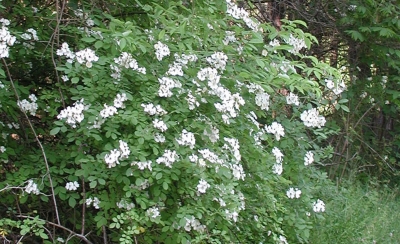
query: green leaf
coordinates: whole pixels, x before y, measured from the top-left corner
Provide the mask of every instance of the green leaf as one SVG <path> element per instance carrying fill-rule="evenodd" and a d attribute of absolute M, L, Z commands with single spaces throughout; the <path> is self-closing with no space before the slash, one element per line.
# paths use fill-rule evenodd
<path fill-rule="evenodd" d="M 96 41 L 96 39 L 91 37 L 86 37 L 79 39 L 84 42 L 91 43 L 95 41 Z"/>
<path fill-rule="evenodd" d="M 97 185 L 97 181 L 94 181 L 90 182 L 90 188 L 95 188 Z"/>
<path fill-rule="evenodd" d="M 163 174 L 160 172 L 156 174 L 156 179 L 158 180 L 162 178 Z"/>
<path fill-rule="evenodd" d="M 50 135 L 55 135 L 60 131 L 60 127 L 57 127 L 55 128 L 50 131 Z"/>
<path fill-rule="evenodd" d="M 101 41 L 97 41 L 94 45 L 96 49 L 98 49 L 102 47 L 103 46 L 103 42 Z"/>
<path fill-rule="evenodd" d="M 106 183 L 104 179 L 98 179 L 98 183 L 101 185 L 105 185 L 105 183 Z"/>
<path fill-rule="evenodd" d="M 71 83 L 75 84 L 79 82 L 79 78 L 77 77 L 75 77 L 71 79 Z"/>
<path fill-rule="evenodd" d="M 76 204 L 76 199 L 72 197 L 70 197 L 68 202 L 70 207 L 74 208 Z"/>

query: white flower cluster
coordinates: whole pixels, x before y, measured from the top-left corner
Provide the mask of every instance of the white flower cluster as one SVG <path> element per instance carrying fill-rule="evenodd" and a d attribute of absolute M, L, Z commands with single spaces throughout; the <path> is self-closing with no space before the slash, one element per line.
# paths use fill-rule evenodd
<path fill-rule="evenodd" d="M 306 127 L 316 127 L 320 128 L 325 125 L 326 121 L 325 117 L 319 115 L 319 113 L 317 109 L 315 108 L 311 108 L 313 109 L 303 111 L 303 112 L 300 117 Z"/>
<path fill-rule="evenodd" d="M 335 82 L 329 79 L 325 79 L 326 85 L 326 87 L 334 92 L 334 94 L 339 95 L 346 89 L 346 86 L 344 82 L 342 81 L 339 83 L 335 84 Z"/>
<path fill-rule="evenodd" d="M 300 198 L 301 192 L 302 191 L 297 188 L 293 188 L 291 187 L 286 193 L 287 197 L 291 199 L 298 198 Z"/>
<path fill-rule="evenodd" d="M 26 30 L 26 33 L 23 33 L 21 36 L 22 39 L 29 41 L 34 40 L 34 41 L 38 41 L 39 39 L 37 35 L 37 34 L 36 30 L 30 28 Z M 26 48 L 33 49 L 34 47 L 31 43 L 25 42 L 23 44 Z"/>
<path fill-rule="evenodd" d="M 325 204 L 322 200 L 318 199 L 317 201 L 313 203 L 313 211 L 316 212 L 324 212 L 325 210 Z"/>
<path fill-rule="evenodd" d="M 287 97 L 286 95 L 286 100 L 288 105 L 293 104 L 297 106 L 299 106 L 300 102 L 299 104 L 299 97 L 293 93 L 291 91 Z"/>
<path fill-rule="evenodd" d="M 222 41 L 224 45 L 228 45 L 231 42 L 236 42 L 237 40 L 235 36 L 235 32 L 233 31 L 226 31 L 226 33 L 225 31 L 226 35 L 223 41 Z"/>
<path fill-rule="evenodd" d="M 155 115 L 162 116 L 167 114 L 167 111 L 163 109 L 160 105 L 155 105 L 151 103 L 147 104 L 141 104 L 141 105 L 143 108 L 145 113 L 147 113 L 152 116 Z"/>
<path fill-rule="evenodd" d="M 86 206 L 89 207 L 90 205 L 94 205 L 92 206 L 96 209 L 100 209 L 99 203 L 100 205 L 100 200 L 96 197 L 89 197 L 91 198 L 87 198 L 86 201 Z"/>
<path fill-rule="evenodd" d="M 125 209 L 130 210 L 134 208 L 135 206 L 135 204 L 131 202 L 129 202 L 125 199 L 121 199 L 120 201 L 116 203 L 117 207 L 121 209 Z"/>
<path fill-rule="evenodd" d="M 209 140 L 213 143 L 217 142 L 219 139 L 219 129 L 217 127 L 213 126 L 210 124 L 209 123 L 209 127 L 204 130 L 203 135 L 209 138 Z"/>
<path fill-rule="evenodd" d="M 139 73 L 146 74 L 146 68 L 142 67 L 139 67 L 138 63 L 132 56 L 132 55 L 126 52 L 123 52 L 118 58 L 114 58 L 114 62 L 120 66 L 129 69 L 129 68 L 135 71 L 138 71 Z M 111 68 L 115 70 L 118 74 L 112 74 L 112 77 L 120 77 L 119 69 L 116 67 L 112 65 L 111 64 Z"/>
<path fill-rule="evenodd" d="M 36 41 L 40 40 L 39 39 L 37 35 L 37 34 L 36 30 L 35 30 L 31 28 L 30 28 L 26 30 L 26 33 L 23 33 L 21 36 L 22 39 L 27 40 L 32 40 L 32 39 Z"/>
<path fill-rule="evenodd" d="M 266 127 L 266 132 L 272 134 L 274 134 L 277 141 L 279 141 L 281 137 L 284 137 L 285 133 L 284 134 L 284 129 L 282 125 L 276 122 L 273 122 L 271 125 Z"/>
<path fill-rule="evenodd" d="M 161 132 L 165 132 L 168 128 L 164 121 L 160 120 L 156 118 L 153 122 L 153 127 L 161 131 Z"/>
<path fill-rule="evenodd" d="M 63 56 L 67 57 L 67 62 L 72 63 L 75 57 L 75 53 L 70 50 L 68 44 L 64 42 L 61 47 L 61 48 L 56 51 L 56 54 L 59 56 Z"/>
<path fill-rule="evenodd" d="M 269 101 L 270 97 L 269 94 L 265 93 L 257 93 L 255 97 L 255 99 L 256 105 L 260 106 L 261 109 L 264 110 L 268 111 L 269 107 Z"/>
<path fill-rule="evenodd" d="M 164 143 L 165 141 L 165 136 L 163 134 L 159 133 L 155 133 L 154 136 L 154 140 L 159 143 Z"/>
<path fill-rule="evenodd" d="M 107 118 L 114 115 L 118 113 L 117 110 L 117 108 L 123 108 L 124 106 L 123 102 L 127 100 L 127 97 L 125 93 L 121 93 L 123 94 L 117 94 L 115 99 L 114 100 L 113 105 L 109 106 L 105 104 L 104 105 L 104 109 L 100 111 L 100 116 L 103 118 Z"/>
<path fill-rule="evenodd" d="M 240 214 L 236 211 L 230 212 L 227 208 L 225 211 L 225 214 L 228 219 L 232 219 L 234 222 L 237 222 L 237 219 L 239 215 Z"/>
<path fill-rule="evenodd" d="M 288 51 L 293 54 L 298 54 L 302 48 L 307 48 L 306 44 L 304 40 L 305 39 L 301 39 L 294 37 L 291 33 L 290 36 L 288 40 L 286 40 L 286 43 L 294 47 L 290 50 Z"/>
<path fill-rule="evenodd" d="M 27 113 L 28 112 L 32 115 L 34 116 L 35 115 L 38 108 L 38 104 L 36 103 L 37 99 L 35 95 L 33 94 L 32 93 L 29 97 L 29 98 L 31 101 L 30 103 L 28 100 L 24 99 L 22 101 L 18 101 L 17 104 L 23 112 Z"/>
<path fill-rule="evenodd" d="M 240 8 L 231 0 L 226 0 L 227 6 L 227 14 L 236 19 L 240 19 L 244 21 L 247 26 L 254 31 L 259 31 L 259 23 L 251 19 L 249 14 L 245 9 L 241 8 Z"/>
<path fill-rule="evenodd" d="M 195 138 L 193 133 L 188 131 L 184 129 L 181 134 L 179 138 L 176 139 L 179 145 L 188 146 L 189 146 L 190 149 L 193 149 L 195 145 Z"/>
<path fill-rule="evenodd" d="M 159 208 L 157 207 L 151 207 L 153 208 L 148 208 L 150 209 L 146 210 L 146 215 L 152 219 L 156 219 L 156 218 L 161 216 L 160 213 Z"/>
<path fill-rule="evenodd" d="M 0 30 L 0 58 L 10 57 L 9 56 L 9 47 L 14 45 L 15 41 L 16 41 L 16 37 L 11 35 L 7 27 L 10 23 L 10 21 L 6 19 L 2 18 L 1 20 L 0 18 L 0 24 L 1 22 L 2 26 Z"/>
<path fill-rule="evenodd" d="M 195 108 L 200 106 L 200 103 L 195 99 L 197 98 L 193 96 L 191 91 L 189 90 L 186 98 L 185 98 L 188 103 L 189 109 L 190 110 L 194 110 Z"/>
<path fill-rule="evenodd" d="M 206 61 L 212 66 L 216 69 L 218 69 L 222 71 L 225 70 L 226 65 L 228 58 L 226 54 L 222 52 L 217 52 L 211 55 L 211 56 L 206 58 Z"/>
<path fill-rule="evenodd" d="M 169 56 L 170 55 L 170 51 L 167 45 L 164 44 L 159 41 L 154 45 L 154 47 L 156 50 L 156 56 L 159 61 L 161 61 L 165 56 Z"/>
<path fill-rule="evenodd" d="M 314 161 L 314 156 L 313 152 L 309 151 L 307 151 L 304 157 L 304 165 L 307 166 L 313 163 Z"/>
<path fill-rule="evenodd" d="M 201 225 L 201 223 L 193 216 L 188 217 L 190 218 L 185 217 L 186 222 L 184 228 L 187 232 L 189 232 L 193 229 L 194 231 L 203 232 L 205 231 L 206 227 L 207 226 Z"/>
<path fill-rule="evenodd" d="M 196 162 L 200 164 L 201 166 L 205 166 L 205 162 L 204 159 L 214 164 L 218 164 L 222 165 L 224 162 L 223 160 L 218 157 L 218 155 L 213 152 L 212 152 L 208 149 L 202 149 L 197 151 L 202 155 L 202 159 L 198 159 Z"/>
<path fill-rule="evenodd" d="M 78 182 L 76 181 L 72 182 L 68 182 L 65 187 L 67 189 L 65 190 L 73 191 L 78 190 L 76 189 L 80 186 Z"/>
<path fill-rule="evenodd" d="M 87 68 L 91 68 L 92 66 L 92 62 L 94 62 L 98 61 L 99 57 L 97 56 L 96 55 L 94 51 L 89 48 L 74 53 L 69 49 L 69 45 L 68 44 L 64 42 L 61 47 L 61 49 L 56 50 L 56 54 L 59 56 L 64 56 L 68 57 L 67 62 L 72 63 L 76 57 L 77 62 L 81 64 L 85 63 L 85 64 Z"/>
<path fill-rule="evenodd" d="M 119 147 L 120 148 L 111 150 L 110 153 L 105 155 L 104 159 L 109 168 L 115 167 L 118 163 L 119 165 L 119 160 L 127 158 L 130 154 L 130 150 L 128 144 L 125 142 L 121 140 L 119 140 Z"/>
<path fill-rule="evenodd" d="M 162 79 L 158 78 L 160 85 L 159 89 L 158 94 L 160 97 L 171 97 L 173 94 L 171 90 L 171 89 L 176 88 L 180 88 L 182 87 L 181 83 L 177 80 L 172 79 L 168 77 L 163 77 Z"/>
<path fill-rule="evenodd" d="M 276 175 L 281 175 L 283 171 L 283 166 L 282 164 L 284 155 L 283 154 L 278 147 L 274 147 L 272 151 L 272 152 L 276 159 L 276 162 L 273 167 L 273 173 L 278 174 Z"/>
<path fill-rule="evenodd" d="M 92 62 L 97 62 L 99 58 L 100 57 L 96 56 L 95 52 L 89 48 L 86 48 L 86 49 L 76 52 L 76 60 L 81 64 L 86 63 L 86 67 L 89 68 L 93 67 L 92 66 Z"/>
<path fill-rule="evenodd" d="M 237 117 L 240 106 L 244 105 L 245 103 L 244 99 L 241 97 L 239 93 L 236 93 L 232 95 L 230 91 L 220 86 L 218 87 L 209 93 L 218 96 L 222 101 L 214 104 L 215 107 L 222 115 L 223 122 L 226 124 L 230 124 L 230 123 L 229 119 Z"/>
<path fill-rule="evenodd" d="M 241 161 L 240 147 L 238 139 L 234 138 L 228 138 L 224 137 L 224 141 L 228 143 L 223 145 L 223 149 L 227 149 L 231 151 L 234 157 L 238 162 Z"/>
<path fill-rule="evenodd" d="M 40 193 L 40 192 L 36 183 L 33 182 L 33 180 L 28 180 L 28 184 L 29 185 L 25 186 L 25 192 L 29 194 L 34 193 L 32 194 L 39 195 Z"/>
<path fill-rule="evenodd" d="M 197 187 L 198 194 L 202 193 L 201 194 L 207 193 L 206 192 L 206 191 L 209 187 L 210 189 L 210 184 L 206 181 L 203 179 L 201 179 L 198 184 Z"/>
<path fill-rule="evenodd" d="M 84 99 L 80 99 L 82 100 L 75 102 L 73 107 L 69 106 L 65 109 L 63 109 L 57 117 L 59 119 L 66 119 L 67 124 L 68 124 L 74 128 L 76 128 L 76 124 L 78 123 L 79 124 L 84 118 L 83 111 L 85 110 L 85 106 L 83 103 Z"/>
<path fill-rule="evenodd" d="M 281 46 L 280 45 L 280 43 L 278 39 L 273 39 L 273 40 L 269 42 L 269 45 L 274 48 L 275 47 Z M 274 51 L 275 53 L 277 52 L 275 51 Z"/>
<path fill-rule="evenodd" d="M 202 68 L 197 74 L 197 78 L 201 81 L 203 81 L 207 80 L 208 82 L 208 86 L 212 89 L 216 89 L 219 85 L 220 75 L 219 77 L 217 69 L 209 67 L 205 68 Z"/>
<path fill-rule="evenodd" d="M 6 149 L 4 146 L 0 146 L 0 152 L 3 153 L 7 150 Z"/>
<path fill-rule="evenodd" d="M 193 54 L 188 54 L 190 55 L 182 54 L 180 57 L 178 54 L 174 54 L 175 59 L 174 63 L 169 65 L 169 70 L 167 71 L 167 75 L 178 76 L 183 76 L 183 68 L 186 68 L 188 63 L 197 61 L 197 56 Z"/>
<path fill-rule="evenodd" d="M 172 168 L 172 164 L 178 159 L 178 156 L 176 152 L 177 151 L 165 150 L 163 156 L 160 157 L 155 161 L 159 164 L 164 163 L 167 167 Z"/>
<path fill-rule="evenodd" d="M 152 171 L 152 161 L 148 160 L 149 161 L 133 161 L 131 164 L 131 166 L 135 166 L 136 165 L 139 169 L 143 171 L 145 169 L 150 169 L 148 170 Z"/>

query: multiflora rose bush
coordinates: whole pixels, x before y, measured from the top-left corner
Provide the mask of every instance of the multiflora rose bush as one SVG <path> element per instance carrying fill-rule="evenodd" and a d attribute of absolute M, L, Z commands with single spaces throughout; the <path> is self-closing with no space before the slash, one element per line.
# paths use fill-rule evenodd
<path fill-rule="evenodd" d="M 8 76 L 3 92 L 11 98 L 14 85 L 21 101 L 13 101 L 13 113 L 19 111 L 45 122 L 53 123 L 51 131 L 36 123 L 36 129 L 22 128 L 29 138 L 35 130 L 39 131 L 45 153 L 34 150 L 27 152 L 35 160 L 35 164 L 6 153 L 21 149 L 17 142 L 25 139 L 4 135 L 4 161 L 18 170 L 8 170 L 9 180 L 4 183 L 3 190 L 16 190 L 22 197 L 21 205 L 29 199 L 29 211 L 39 211 L 39 216 L 45 219 L 41 205 L 48 201 L 53 208 L 53 219 L 47 221 L 60 229 L 47 238 L 66 238 L 77 229 L 81 229 L 75 238 L 98 240 L 103 235 L 115 242 L 127 243 L 144 242 L 182 243 L 211 241 L 267 242 L 306 241 L 312 225 L 311 212 L 325 212 L 325 206 L 317 192 L 326 176 L 309 165 L 325 154 L 325 150 L 318 147 L 310 135 L 316 127 L 320 135 L 326 119 L 316 110 L 324 80 L 338 78 L 336 71 L 312 58 L 302 54 L 313 38 L 295 27 L 295 23 L 290 22 L 279 32 L 270 26 L 260 24 L 230 1 L 218 3 L 205 1 L 188 6 L 177 3 L 161 6 L 157 2 L 137 5 L 146 13 L 146 18 L 121 21 L 106 13 L 101 23 L 97 14 L 77 9 L 70 11 L 81 23 L 62 30 L 75 38 L 59 37 L 60 41 L 48 57 L 56 60 L 59 82 L 49 87 L 31 87 L 32 95 Z M 104 233 L 85 238 L 84 234 L 97 229 Z M 26 212 L 19 210 L 18 218 L 30 218 Z M 60 225 L 70 231 L 67 235 L 61 231 Z M 12 58 L 3 60 L 6 65 L 12 63 Z M 59 98 L 58 107 L 53 100 Z M 3 66 L 3 70 L 9 71 L 8 66 Z M 50 170 L 42 172 L 46 165 Z"/>

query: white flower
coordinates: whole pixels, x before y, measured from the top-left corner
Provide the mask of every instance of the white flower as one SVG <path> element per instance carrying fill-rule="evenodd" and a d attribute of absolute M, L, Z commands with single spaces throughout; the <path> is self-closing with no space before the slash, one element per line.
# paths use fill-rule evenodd
<path fill-rule="evenodd" d="M 128 144 L 125 142 L 121 140 L 119 140 L 119 147 L 120 148 L 111 150 L 110 153 L 105 155 L 104 159 L 109 168 L 115 167 L 118 163 L 119 165 L 119 160 L 128 158 L 130 154 L 130 150 Z"/>
<path fill-rule="evenodd" d="M 320 128 L 324 125 L 326 121 L 324 117 L 323 116 L 319 116 L 319 113 L 317 109 L 316 108 L 312 108 L 312 109 L 304 111 L 303 112 L 300 117 L 306 127 L 316 127 Z"/>
<path fill-rule="evenodd" d="M 156 118 L 153 122 L 153 124 L 154 128 L 158 129 L 162 132 L 166 131 L 168 128 L 164 121 L 160 120 Z"/>
<path fill-rule="evenodd" d="M 99 57 L 97 56 L 96 55 L 94 51 L 88 48 L 85 49 L 77 52 L 76 52 L 75 56 L 77 61 L 81 64 L 85 63 L 88 68 L 92 67 L 92 62 L 94 62 L 98 61 Z"/>
<path fill-rule="evenodd" d="M 106 104 L 104 104 L 104 109 L 100 111 L 100 116 L 103 118 L 107 118 L 114 115 L 118 113 L 117 110 L 117 108 L 113 106 L 109 106 Z"/>
<path fill-rule="evenodd" d="M 2 27 L 0 29 L 0 58 L 4 58 L 9 57 L 9 47 L 14 45 L 15 41 L 16 41 L 16 37 L 11 35 L 11 34 L 6 26 L 10 24 L 9 20 L 2 18 L 0 21 L 2 23 Z"/>
<path fill-rule="evenodd" d="M 163 77 L 162 79 L 158 78 L 160 85 L 159 89 L 158 94 L 160 97 L 171 97 L 173 94 L 171 90 L 171 89 L 176 88 L 180 88 L 182 87 L 181 83 L 177 80 L 172 79 L 168 77 Z"/>
<path fill-rule="evenodd" d="M 72 182 L 68 182 L 65 187 L 66 189 L 70 191 L 73 191 L 78 190 L 76 189 L 80 186 L 78 182 L 76 181 Z"/>
<path fill-rule="evenodd" d="M 26 113 L 28 112 L 32 115 L 35 115 L 38 108 L 38 104 L 36 103 L 37 99 L 35 95 L 36 94 L 31 94 L 30 93 L 29 98 L 31 101 L 31 102 L 25 99 L 21 101 L 18 101 L 17 104 L 20 108 L 20 109 Z"/>
<path fill-rule="evenodd" d="M 307 166 L 313 163 L 314 161 L 314 156 L 313 152 L 309 151 L 308 151 L 304 157 L 304 165 Z"/>
<path fill-rule="evenodd" d="M 121 199 L 119 203 L 118 201 L 116 204 L 118 208 L 123 209 L 131 210 L 132 209 L 135 207 L 135 204 L 124 199 Z"/>
<path fill-rule="evenodd" d="M 76 127 L 76 124 L 82 122 L 84 118 L 83 112 L 85 108 L 85 106 L 83 103 L 84 100 L 82 99 L 79 101 L 75 102 L 73 107 L 69 106 L 65 109 L 63 109 L 57 117 L 59 119 L 66 119 L 67 124 L 68 124 L 74 128 Z"/>
<path fill-rule="evenodd" d="M 288 40 L 285 41 L 288 43 L 288 44 L 293 46 L 293 49 L 289 50 L 290 53 L 294 54 L 298 54 L 301 49 L 307 47 L 304 40 L 302 39 L 295 38 L 291 33 L 290 36 Z"/>
<path fill-rule="evenodd" d="M 179 138 L 175 140 L 177 141 L 179 145 L 188 146 L 189 146 L 190 149 L 193 149 L 195 144 L 195 138 L 193 133 L 191 132 L 189 132 L 184 129 L 181 134 Z"/>
<path fill-rule="evenodd" d="M 313 211 L 316 212 L 324 212 L 325 210 L 325 205 L 323 201 L 319 199 L 317 201 L 313 203 Z"/>
<path fill-rule="evenodd" d="M 121 155 L 121 154 L 120 150 L 116 149 L 114 149 L 110 151 L 110 153 L 105 155 L 104 159 L 109 168 L 115 167 L 118 163 L 119 165 L 119 158 Z"/>
<path fill-rule="evenodd" d="M 178 156 L 176 152 L 177 151 L 165 150 L 163 156 L 160 157 L 155 161 L 159 164 L 164 163 L 167 167 L 172 168 L 172 164 L 178 159 Z"/>
<path fill-rule="evenodd" d="M 231 42 L 236 42 L 237 40 L 235 36 L 235 32 L 233 31 L 225 31 L 226 35 L 223 41 L 224 46 L 225 45 L 228 45 L 230 41 Z"/>
<path fill-rule="evenodd" d="M 197 187 L 197 191 L 200 193 L 204 193 L 202 194 L 206 193 L 206 190 L 210 187 L 210 183 L 209 185 L 204 179 L 201 179 L 198 184 Z"/>
<path fill-rule="evenodd" d="M 300 198 L 301 192 L 302 191 L 297 188 L 289 188 L 289 189 L 286 193 L 287 197 L 291 199 L 296 198 Z"/>
<path fill-rule="evenodd" d="M 207 57 L 206 60 L 208 63 L 216 69 L 218 69 L 222 71 L 225 70 L 226 63 L 228 59 L 227 55 L 222 52 L 217 52 L 213 54 L 212 53 L 211 57 Z"/>
<path fill-rule="evenodd" d="M 146 215 L 151 218 L 154 219 L 155 219 L 160 216 L 161 216 L 159 210 L 159 208 L 155 207 L 151 207 L 153 208 L 149 208 L 146 212 Z"/>
<path fill-rule="evenodd" d="M 34 193 L 32 194 L 38 195 L 40 192 L 36 183 L 33 182 L 33 180 L 29 180 L 27 186 L 25 186 L 25 192 L 27 192 L 29 194 Z"/>
<path fill-rule="evenodd" d="M 298 96 L 291 92 L 290 92 L 288 96 L 286 96 L 287 104 L 293 104 L 297 106 L 299 106 L 300 102 L 299 104 L 299 100 Z"/>
<path fill-rule="evenodd" d="M 4 153 L 6 150 L 7 149 L 3 146 L 0 146 L 0 149 L 1 153 Z"/>
<path fill-rule="evenodd" d="M 156 50 L 156 56 L 159 61 L 161 61 L 165 56 L 169 56 L 170 55 L 170 51 L 167 45 L 164 44 L 159 41 L 154 45 L 154 47 Z"/>
<path fill-rule="evenodd" d="M 270 97 L 269 94 L 265 93 L 263 93 L 259 92 L 258 94 L 257 92 L 255 99 L 256 105 L 260 106 L 262 110 L 264 110 L 268 111 L 269 107 L 269 101 Z"/>
<path fill-rule="evenodd" d="M 89 207 L 90 205 L 94 205 L 92 206 L 96 209 L 99 209 L 100 208 L 99 203 L 100 205 L 100 200 L 96 197 L 92 198 L 92 197 L 88 198 L 86 200 L 86 206 Z"/>
<path fill-rule="evenodd" d="M 154 106 L 154 104 L 150 103 L 148 104 L 141 104 L 141 105 L 143 108 L 145 113 L 147 113 L 152 116 L 155 115 L 162 116 L 167 114 L 167 111 L 165 110 L 159 105 Z"/>
<path fill-rule="evenodd" d="M 266 132 L 269 133 L 274 134 L 276 138 L 277 141 L 279 141 L 281 137 L 283 137 L 285 135 L 283 126 L 280 124 L 276 122 L 273 122 L 271 125 L 266 127 Z"/>
<path fill-rule="evenodd" d="M 164 143 L 165 141 L 165 137 L 164 135 L 160 133 L 156 133 L 154 136 L 154 140 L 159 143 Z"/>
<path fill-rule="evenodd" d="M 117 108 L 124 108 L 124 106 L 123 102 L 127 100 L 127 97 L 125 93 L 121 93 L 123 94 L 117 94 L 115 99 L 114 100 L 114 107 Z"/>
<path fill-rule="evenodd" d="M 281 235 L 279 237 L 279 244 L 288 244 L 286 237 L 285 237 Z"/>

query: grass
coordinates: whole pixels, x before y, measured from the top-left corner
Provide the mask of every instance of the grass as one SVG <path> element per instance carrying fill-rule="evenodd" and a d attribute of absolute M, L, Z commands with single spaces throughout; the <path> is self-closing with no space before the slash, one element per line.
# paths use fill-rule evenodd
<path fill-rule="evenodd" d="M 348 183 L 347 185 L 339 188 L 332 187 L 326 194 L 330 200 L 326 201 L 326 211 L 318 222 L 318 224 L 312 232 L 310 243 L 328 243 L 337 244 L 342 243 L 346 244 L 351 243 L 367 243 L 400 244 L 400 199 L 399 192 L 388 188 L 362 187 L 358 185 L 352 185 Z"/>

